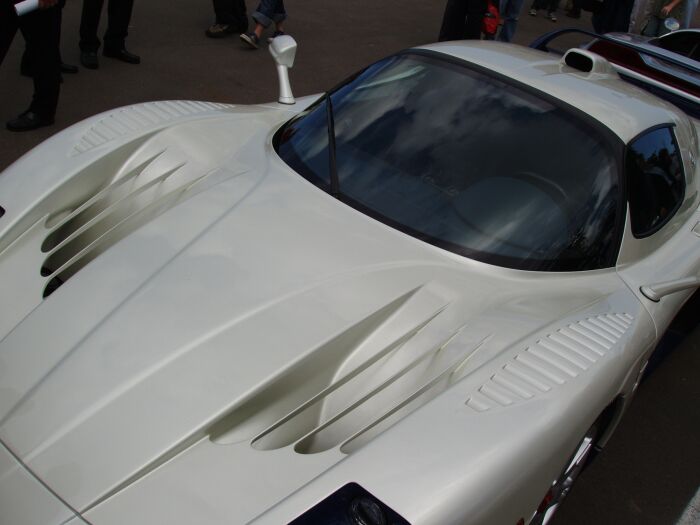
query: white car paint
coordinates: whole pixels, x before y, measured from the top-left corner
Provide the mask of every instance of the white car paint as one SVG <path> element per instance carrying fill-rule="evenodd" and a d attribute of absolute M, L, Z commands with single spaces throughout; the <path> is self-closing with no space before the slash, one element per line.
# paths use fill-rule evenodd
<path fill-rule="evenodd" d="M 274 131 L 313 100 L 300 98 L 295 105 L 228 106 L 191 102 L 149 103 L 102 114 L 63 131 L 12 165 L 0 177 L 0 284 L 0 519 L 4 523 L 80 523 L 81 517 L 94 525 L 132 523 L 286 524 L 345 483 L 356 481 L 413 524 L 513 524 L 530 516 L 589 426 L 619 395 L 628 402 L 645 361 L 690 289 L 649 302 L 639 287 L 700 274 L 700 237 L 693 230 L 700 221 L 695 160 L 698 154 L 695 123 L 678 110 L 608 74 L 577 72 L 541 53 L 509 45 L 450 43 L 428 47 L 488 68 L 568 102 L 607 126 L 625 142 L 653 125 L 673 123 L 683 154 L 688 186 L 683 207 L 659 233 L 641 241 L 626 231 L 617 268 L 587 272 L 541 273 L 500 268 L 464 258 L 416 240 L 338 202 L 293 172 L 276 154 L 270 142 Z M 83 237 L 74 249 L 56 247 L 48 240 L 61 224 Z M 110 205 L 94 212 L 107 226 L 85 217 L 98 194 Z M 44 277 L 40 270 L 52 256 L 68 265 Z M 41 296 L 57 273 L 70 278 L 52 294 Z"/>

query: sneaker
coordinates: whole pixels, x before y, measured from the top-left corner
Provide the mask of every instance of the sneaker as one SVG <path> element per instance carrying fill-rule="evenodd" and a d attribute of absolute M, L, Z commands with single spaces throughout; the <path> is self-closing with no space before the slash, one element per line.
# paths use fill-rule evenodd
<path fill-rule="evenodd" d="M 558 20 L 553 12 L 548 14 L 548 18 L 553 22 L 555 22 Z"/>
<path fill-rule="evenodd" d="M 221 38 L 229 36 L 235 32 L 235 28 L 229 24 L 214 24 L 205 31 L 205 35 L 210 38 Z"/>
<path fill-rule="evenodd" d="M 253 49 L 259 49 L 259 37 L 253 32 L 248 33 L 244 33 L 240 35 L 240 39 Z"/>
<path fill-rule="evenodd" d="M 268 37 L 267 42 L 270 43 L 272 42 L 274 38 L 285 35 L 286 34 L 282 31 L 275 31 L 271 37 Z"/>
<path fill-rule="evenodd" d="M 537 16 L 537 10 L 533 9 L 530 9 L 528 13 L 531 16 Z"/>

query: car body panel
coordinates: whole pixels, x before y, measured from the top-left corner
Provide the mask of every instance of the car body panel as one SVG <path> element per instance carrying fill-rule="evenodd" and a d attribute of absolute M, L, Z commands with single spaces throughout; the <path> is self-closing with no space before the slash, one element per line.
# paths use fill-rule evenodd
<path fill-rule="evenodd" d="M 688 187 L 683 208 L 654 238 L 640 240 L 625 231 L 619 268 L 567 273 L 526 272 L 474 261 L 417 240 L 338 201 L 297 174 L 276 155 L 271 139 L 280 126 L 311 103 L 311 96 L 292 106 L 224 107 L 184 103 L 166 119 L 166 108 L 149 103 L 103 114 L 60 133 L 10 167 L 0 178 L 0 204 L 8 211 L 0 220 L 0 280 L 9 292 L 0 297 L 0 440 L 29 471 L 90 523 L 286 523 L 346 483 L 357 482 L 413 524 L 497 524 L 529 519 L 583 433 L 614 400 L 631 398 L 643 365 L 687 294 L 674 294 L 653 305 L 638 289 L 669 274 L 676 278 L 700 272 L 696 232 L 698 195 L 693 159 L 698 155 L 695 126 L 682 112 L 609 74 L 584 75 L 538 52 L 508 45 L 449 43 L 423 48 L 464 59 L 555 97 L 598 120 L 626 143 L 651 126 L 674 124 L 683 155 Z"/>
<path fill-rule="evenodd" d="M 35 525 L 39 523 L 64 523 L 74 517 L 75 513 L 53 494 L 38 480 L 0 443 L 0 510 L 0 517 L 3 523 L 15 525 Z"/>

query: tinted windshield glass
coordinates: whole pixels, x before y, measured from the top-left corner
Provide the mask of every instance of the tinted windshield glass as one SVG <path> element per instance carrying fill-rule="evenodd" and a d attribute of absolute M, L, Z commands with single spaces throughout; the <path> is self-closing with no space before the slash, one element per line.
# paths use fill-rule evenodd
<path fill-rule="evenodd" d="M 326 98 L 286 125 L 275 138 L 279 154 L 290 166 L 322 188 L 331 188 L 331 174 L 337 169 L 339 197 L 349 204 L 405 232 L 433 244 L 476 259 L 510 267 L 541 270 L 581 270 L 611 266 L 617 249 L 616 222 L 620 204 L 615 157 L 610 143 L 594 128 L 573 114 L 535 94 L 465 66 L 424 55 L 403 54 L 376 63 L 330 94 L 331 120 Z M 335 163 L 328 149 L 335 145 Z M 329 135 L 328 122 L 335 125 Z"/>

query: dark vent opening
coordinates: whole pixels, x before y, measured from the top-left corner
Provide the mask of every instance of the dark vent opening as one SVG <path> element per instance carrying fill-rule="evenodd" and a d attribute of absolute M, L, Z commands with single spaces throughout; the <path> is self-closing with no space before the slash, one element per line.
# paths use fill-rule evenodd
<path fill-rule="evenodd" d="M 580 71 L 585 72 L 591 72 L 593 68 L 593 60 L 589 57 L 585 55 L 575 52 L 571 52 L 566 55 L 565 59 L 565 63 L 569 66 Z"/>
<path fill-rule="evenodd" d="M 0 218 L 5 214 L 5 210 L 1 205 L 0 208 Z"/>
<path fill-rule="evenodd" d="M 43 298 L 46 298 L 59 288 L 64 282 L 60 277 L 55 277 L 49 281 L 44 289 Z"/>

